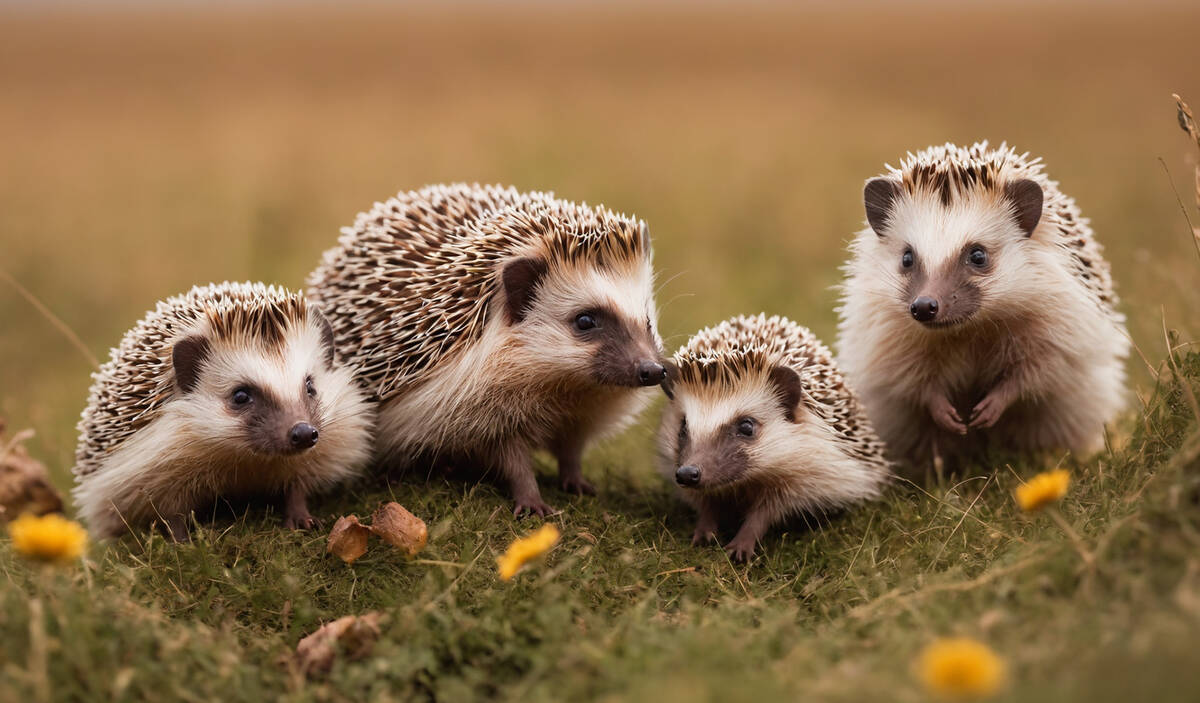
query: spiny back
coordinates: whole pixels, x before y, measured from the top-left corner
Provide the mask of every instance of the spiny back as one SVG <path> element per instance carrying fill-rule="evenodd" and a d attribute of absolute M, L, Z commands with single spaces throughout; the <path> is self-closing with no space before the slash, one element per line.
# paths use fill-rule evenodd
<path fill-rule="evenodd" d="M 551 266 L 577 264 L 604 268 L 642 260 L 650 255 L 645 226 L 641 221 L 600 208 L 556 199 L 549 193 L 522 193 L 508 187 L 455 184 L 434 186 L 398 195 L 359 215 L 354 226 L 344 229 L 338 246 L 326 252 L 323 263 L 309 278 L 309 296 L 331 320 L 339 353 L 356 368 L 360 378 L 375 400 L 386 400 L 442 360 L 479 337 L 487 323 L 490 304 L 499 291 L 501 264 L 523 256 L 540 256 Z"/>
<path fill-rule="evenodd" d="M 930 147 L 915 154 L 910 152 L 897 168 L 887 166 L 889 176 L 900 180 L 903 191 L 911 195 L 933 194 L 947 207 L 968 194 L 988 191 L 1001 194 L 1006 184 L 1021 179 L 1028 179 L 1037 183 L 1043 190 L 1042 223 L 1049 223 L 1054 242 L 1070 260 L 1071 270 L 1098 305 L 1116 319 L 1124 319 L 1114 310 L 1118 300 L 1113 286 L 1109 263 L 1104 259 L 1101 245 L 1095 240 L 1087 219 L 1083 218 L 1073 199 L 1061 192 L 1057 182 L 1046 177 L 1040 157 L 1030 159 L 1028 153 L 1018 154 L 1004 143 L 992 150 L 986 140 L 961 148 L 951 143 Z"/>
<path fill-rule="evenodd" d="M 864 462 L 885 470 L 889 465 L 884 456 L 884 448 L 854 394 L 847 384 L 829 349 L 807 329 L 783 317 L 759 315 L 755 316 L 739 316 L 700 331 L 673 356 L 679 371 L 678 384 L 700 388 L 731 389 L 744 375 L 760 373 L 777 365 L 787 366 L 799 374 L 802 384 L 802 397 L 806 407 L 827 423 L 847 451 Z"/>
<path fill-rule="evenodd" d="M 307 324 L 307 304 L 301 294 L 258 283 L 225 283 L 192 288 L 188 293 L 161 301 L 124 336 L 119 346 L 112 349 L 109 360 L 94 373 L 88 403 L 78 424 L 79 437 L 74 474 L 82 477 L 93 472 L 104 458 L 132 435 L 155 419 L 163 406 L 175 396 L 177 390 L 172 362 L 172 349 L 175 342 L 196 331 L 203 331 L 213 340 L 245 345 L 255 345 L 265 353 L 278 349 L 289 329 Z"/>

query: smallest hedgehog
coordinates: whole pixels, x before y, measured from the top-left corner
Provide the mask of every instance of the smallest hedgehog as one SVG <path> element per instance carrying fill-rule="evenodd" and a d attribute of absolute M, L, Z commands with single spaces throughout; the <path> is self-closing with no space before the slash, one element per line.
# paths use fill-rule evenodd
<path fill-rule="evenodd" d="M 698 333 L 674 355 L 665 387 L 671 400 L 663 416 L 659 440 L 660 460 L 665 473 L 681 487 L 681 495 L 700 512 L 692 544 L 712 541 L 720 524 L 735 521 L 741 526 L 726 549 L 736 562 L 752 557 L 755 546 L 770 526 L 794 515 L 841 508 L 857 502 L 878 497 L 891 472 L 883 447 L 833 360 L 832 354 L 809 330 L 781 317 L 737 317 Z"/>
<path fill-rule="evenodd" d="M 333 336 L 326 319 L 299 294 L 257 283 L 225 283 L 201 287 L 160 303 L 129 331 L 96 375 L 79 426 L 74 495 L 80 514 L 97 536 L 106 537 L 159 519 L 176 540 L 187 539 L 186 515 L 221 497 L 284 493 L 286 526 L 298 529 L 316 526 L 305 502 L 309 491 L 323 489 L 354 475 L 369 459 L 373 413 L 348 369 L 334 363 Z"/>

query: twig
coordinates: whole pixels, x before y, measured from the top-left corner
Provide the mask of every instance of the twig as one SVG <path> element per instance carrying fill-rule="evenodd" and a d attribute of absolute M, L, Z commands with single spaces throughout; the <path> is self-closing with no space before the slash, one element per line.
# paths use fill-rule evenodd
<path fill-rule="evenodd" d="M 100 363 L 75 332 L 64 322 L 52 312 L 31 292 L 22 285 L 5 270 L 0 267 L 0 277 L 6 281 L 42 315 L 65 336 L 88 361 L 94 367 L 98 367 Z"/>

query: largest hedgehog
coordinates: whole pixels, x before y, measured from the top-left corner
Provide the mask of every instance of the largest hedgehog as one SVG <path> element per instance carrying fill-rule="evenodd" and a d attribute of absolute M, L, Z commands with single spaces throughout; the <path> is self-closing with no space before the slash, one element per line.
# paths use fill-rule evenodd
<path fill-rule="evenodd" d="M 392 467 L 434 462 L 467 465 L 500 474 L 510 485 L 517 515 L 527 511 L 545 516 L 551 509 L 541 498 L 530 458 L 534 449 L 548 448 L 557 458 L 562 488 L 578 493 L 594 491 L 582 475 L 581 454 L 591 438 L 622 426 L 653 394 L 645 388 L 663 381 L 662 346 L 656 330 L 650 243 L 645 223 L 604 209 L 560 200 L 546 193 L 521 193 L 511 188 L 457 184 L 403 193 L 361 214 L 309 278 L 309 295 L 331 321 L 339 353 L 354 367 L 379 408 L 376 459 Z"/>
<path fill-rule="evenodd" d="M 1021 451 L 1066 447 L 1082 455 L 1102 447 L 1105 423 L 1113 419 L 1125 402 L 1124 363 L 1130 345 L 1103 252 L 1077 207 L 1044 172 L 1040 162 L 1005 146 L 990 148 L 985 141 L 965 148 L 946 143 L 911 155 L 886 174 L 867 181 L 864 196 L 868 225 L 853 241 L 842 292 L 839 360 L 893 454 L 917 463 L 932 457 L 967 458 L 990 446 Z"/>

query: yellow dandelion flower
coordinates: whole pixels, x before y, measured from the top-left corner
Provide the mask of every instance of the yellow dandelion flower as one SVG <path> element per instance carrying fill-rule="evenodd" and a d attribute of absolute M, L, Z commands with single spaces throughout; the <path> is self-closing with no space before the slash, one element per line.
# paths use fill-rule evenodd
<path fill-rule="evenodd" d="M 989 696 L 999 691 L 1004 682 L 1006 667 L 1005 662 L 987 646 L 975 640 L 967 638 L 945 638 L 936 641 L 926 647 L 921 654 L 916 665 L 917 674 L 928 691 L 943 698 L 962 700 Z"/>
<path fill-rule="evenodd" d="M 44 561 L 58 561 L 63 562 L 77 559 L 82 555 L 87 543 L 87 533 L 79 524 L 58 514 L 49 514 L 41 517 L 30 514 L 24 514 L 12 521 L 8 528 L 14 549 L 23 556 Z"/>
<path fill-rule="evenodd" d="M 526 537 L 514 540 L 505 553 L 497 558 L 499 575 L 502 580 L 508 581 L 517 573 L 524 564 L 545 554 L 558 542 L 560 535 L 559 531 L 553 524 L 547 524 Z"/>
<path fill-rule="evenodd" d="M 1021 508 L 1028 512 L 1038 511 L 1048 505 L 1061 499 L 1067 492 L 1070 481 L 1069 472 L 1063 468 L 1039 474 L 1017 488 L 1015 492 L 1016 499 Z"/>

